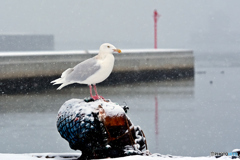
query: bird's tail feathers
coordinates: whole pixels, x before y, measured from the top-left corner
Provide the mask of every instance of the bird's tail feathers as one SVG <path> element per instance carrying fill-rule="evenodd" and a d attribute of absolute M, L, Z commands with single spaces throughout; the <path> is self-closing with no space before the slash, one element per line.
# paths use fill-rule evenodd
<path fill-rule="evenodd" d="M 71 83 L 65 83 L 63 84 L 56 89 L 59 90 L 60 90 L 64 87 L 70 84 Z"/>
<path fill-rule="evenodd" d="M 60 81 L 61 79 L 62 78 L 57 78 L 59 79 L 56 79 L 50 82 L 51 83 L 55 83 L 52 85 L 54 85 Z"/>
<path fill-rule="evenodd" d="M 61 78 L 63 78 L 70 74 L 74 69 L 73 68 L 69 68 L 63 72 L 61 76 Z"/>
<path fill-rule="evenodd" d="M 71 84 L 72 83 L 67 83 L 65 80 L 68 75 L 74 70 L 73 68 L 69 68 L 63 72 L 61 76 L 61 78 L 59 78 L 50 82 L 51 83 L 53 83 L 53 85 L 61 84 L 63 84 L 56 89 L 59 90 L 66 86 L 67 85 Z"/>
<path fill-rule="evenodd" d="M 50 82 L 51 83 L 55 83 L 52 85 L 59 84 L 60 84 L 64 82 L 65 77 L 71 73 L 74 69 L 73 68 L 69 68 L 63 72 L 61 76 L 61 78 L 59 78 Z"/>

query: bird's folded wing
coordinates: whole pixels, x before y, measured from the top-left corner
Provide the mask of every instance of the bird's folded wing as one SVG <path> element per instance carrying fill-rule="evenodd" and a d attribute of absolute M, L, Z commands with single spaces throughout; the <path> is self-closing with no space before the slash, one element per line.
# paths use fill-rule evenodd
<path fill-rule="evenodd" d="M 100 65 L 97 62 L 96 58 L 94 57 L 89 59 L 88 59 L 77 65 L 73 68 L 73 70 L 66 78 L 67 81 L 83 81 L 87 79 L 89 77 L 94 74 L 100 69 Z"/>
<path fill-rule="evenodd" d="M 65 77 L 71 73 L 74 69 L 73 68 L 69 68 L 63 72 L 61 76 L 62 77 L 64 78 Z"/>

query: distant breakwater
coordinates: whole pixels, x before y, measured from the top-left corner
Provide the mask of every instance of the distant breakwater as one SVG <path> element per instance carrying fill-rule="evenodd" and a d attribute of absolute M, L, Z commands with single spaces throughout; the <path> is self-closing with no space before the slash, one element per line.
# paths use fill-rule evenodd
<path fill-rule="evenodd" d="M 49 52 L 8 52 L 0 53 L 0 94 L 14 94 L 40 91 L 45 89 L 56 88 L 49 83 L 51 81 L 61 76 L 61 73 L 68 68 L 73 67 L 80 62 L 97 54 L 97 51 L 68 51 L 56 52 Z M 162 50 L 164 49 L 148 50 L 122 50 L 123 54 L 114 54 L 115 58 L 115 64 L 112 74 L 104 81 L 98 85 L 111 85 L 127 83 L 144 82 L 155 81 L 187 79 L 194 79 L 194 56 L 192 50 L 180 50 L 174 49 Z"/>

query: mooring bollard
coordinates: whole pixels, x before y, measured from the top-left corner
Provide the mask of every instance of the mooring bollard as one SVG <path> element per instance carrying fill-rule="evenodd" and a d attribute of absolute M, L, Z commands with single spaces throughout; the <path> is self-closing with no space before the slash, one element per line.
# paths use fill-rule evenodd
<path fill-rule="evenodd" d="M 101 100 L 95 100 L 91 99 L 72 99 L 65 102 L 60 109 L 58 113 L 57 120 L 57 127 L 58 131 L 62 137 L 68 141 L 71 149 L 78 150 L 82 150 L 82 155 L 80 159 L 98 158 L 115 157 L 120 157 L 130 155 L 145 155 L 149 153 L 149 151 L 144 151 L 147 147 L 146 139 L 143 132 L 139 126 L 134 126 L 130 119 L 126 114 L 128 107 L 126 106 L 121 106 L 108 100 L 108 101 L 100 99 Z"/>

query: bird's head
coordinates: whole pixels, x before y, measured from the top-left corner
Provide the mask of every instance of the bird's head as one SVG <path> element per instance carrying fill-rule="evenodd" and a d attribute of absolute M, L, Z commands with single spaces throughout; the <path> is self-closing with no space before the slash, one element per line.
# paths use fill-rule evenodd
<path fill-rule="evenodd" d="M 114 51 L 115 52 L 121 53 L 121 50 L 116 48 L 116 47 L 109 43 L 105 43 L 101 45 L 99 50 L 100 54 L 101 52 L 106 54 L 107 53 L 111 53 L 111 55 Z"/>

